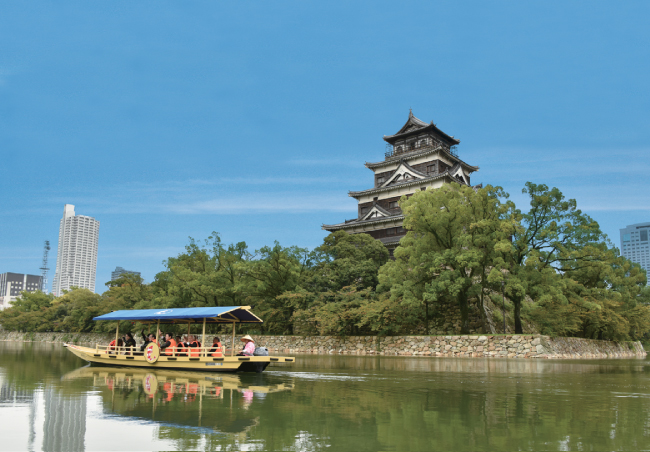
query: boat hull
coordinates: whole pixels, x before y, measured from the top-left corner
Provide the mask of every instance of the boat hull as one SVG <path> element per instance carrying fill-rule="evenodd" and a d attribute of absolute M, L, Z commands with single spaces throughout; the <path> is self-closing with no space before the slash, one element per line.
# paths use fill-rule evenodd
<path fill-rule="evenodd" d="M 290 363 L 296 360 L 292 357 L 270 356 L 238 356 L 214 358 L 210 356 L 192 357 L 186 357 L 180 356 L 174 357 L 162 355 L 155 362 L 150 363 L 141 355 L 132 356 L 120 354 L 111 354 L 96 349 L 70 344 L 63 344 L 70 352 L 82 359 L 94 365 L 127 367 L 132 367 L 148 369 L 168 369 L 215 372 L 253 372 L 262 373 L 270 363 Z"/>

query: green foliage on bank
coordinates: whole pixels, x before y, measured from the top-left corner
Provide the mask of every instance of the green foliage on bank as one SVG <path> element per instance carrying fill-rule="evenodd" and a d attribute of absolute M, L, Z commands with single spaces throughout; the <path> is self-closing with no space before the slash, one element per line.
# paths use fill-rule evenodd
<path fill-rule="evenodd" d="M 150 285 L 129 274 L 106 284 L 107 289 L 102 295 L 76 288 L 58 297 L 41 293 L 24 293 L 14 306 L 0 313 L 0 322 L 6 330 L 36 332 L 56 331 L 75 332 L 104 332 L 114 330 L 115 322 L 93 322 L 91 318 L 117 309 L 131 309 L 250 305 L 265 322 L 246 331 L 264 334 L 376 335 L 431 333 L 431 321 L 443 307 L 458 306 L 461 316 L 460 334 L 469 332 L 469 311 L 476 308 L 486 326 L 486 305 L 499 294 L 505 293 L 516 333 L 523 333 L 526 324 L 545 334 L 619 340 L 642 339 L 650 333 L 650 290 L 646 285 L 645 270 L 621 256 L 593 219 L 579 210 L 575 200 L 566 200 L 559 189 L 528 183 L 522 192 L 530 199 L 526 210 L 518 209 L 501 188 L 488 186 L 478 190 L 452 183 L 436 190 L 421 191 L 399 202 L 405 215 L 404 226 L 408 231 L 392 261 L 383 245 L 366 234 L 332 233 L 314 250 L 275 244 L 251 252 L 245 242 L 225 245 L 217 232 L 203 241 L 190 240 L 184 252 L 163 262 L 165 267 Z M 123 322 L 122 331 L 135 328 L 128 322 Z"/>

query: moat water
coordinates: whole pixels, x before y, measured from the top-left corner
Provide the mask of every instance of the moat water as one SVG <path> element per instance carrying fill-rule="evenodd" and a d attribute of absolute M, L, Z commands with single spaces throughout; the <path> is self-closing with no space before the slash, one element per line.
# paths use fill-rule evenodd
<path fill-rule="evenodd" d="M 373 451 L 638 450 L 650 450 L 650 360 L 565 361 L 298 355 L 295 365 L 269 367 L 264 374 L 228 374 L 152 371 L 91 367 L 56 344 L 0 343 L 0 450 L 91 451 L 98 450 L 174 450 Z"/>

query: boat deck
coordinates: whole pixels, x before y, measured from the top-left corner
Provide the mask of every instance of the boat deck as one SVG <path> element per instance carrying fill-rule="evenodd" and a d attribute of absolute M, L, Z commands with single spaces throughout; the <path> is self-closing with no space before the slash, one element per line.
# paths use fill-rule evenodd
<path fill-rule="evenodd" d="M 174 356 L 160 355 L 155 362 L 148 362 L 144 355 L 138 354 L 131 355 L 123 353 L 117 353 L 97 348 L 92 348 L 69 344 L 64 344 L 73 354 L 90 363 L 100 365 L 145 368 L 159 368 L 183 370 L 221 372 L 261 372 L 271 363 L 295 362 L 295 357 L 273 356 L 231 356 L 213 357 L 204 352 L 199 356 Z"/>

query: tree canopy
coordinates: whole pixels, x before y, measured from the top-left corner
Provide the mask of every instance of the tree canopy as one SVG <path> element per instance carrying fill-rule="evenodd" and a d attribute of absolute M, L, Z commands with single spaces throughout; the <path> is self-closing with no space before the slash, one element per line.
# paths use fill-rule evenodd
<path fill-rule="evenodd" d="M 646 339 L 650 333 L 650 295 L 644 269 L 620 255 L 593 219 L 578 209 L 576 200 L 566 199 L 559 189 L 527 182 L 523 190 L 529 201 L 527 208 L 518 208 L 500 187 L 473 188 L 453 183 L 436 190 L 421 191 L 400 200 L 406 232 L 391 260 L 383 244 L 367 234 L 331 233 L 313 250 L 275 243 L 251 252 L 245 242 L 225 245 L 216 231 L 202 242 L 191 238 L 183 253 L 163 261 L 164 268 L 148 285 L 138 276 L 127 274 L 107 283 L 107 290 L 100 295 L 77 287 L 60 296 L 24 292 L 12 307 L 0 312 L 0 322 L 6 330 L 83 332 L 112 330 L 116 325 L 92 322 L 94 316 L 120 309 L 250 305 L 266 322 L 262 325 L 242 327 L 245 331 L 270 334 L 320 334 L 324 335 L 391 334 L 431 334 L 431 322 L 442 312 L 453 308 L 459 312 L 458 334 L 477 330 L 469 321 L 469 312 L 479 313 L 481 331 L 490 332 L 490 316 L 501 316 L 489 307 L 502 292 L 509 302 L 504 305 L 515 333 L 531 332 L 602 339 Z M 120 329 L 132 328 L 127 321 Z"/>

